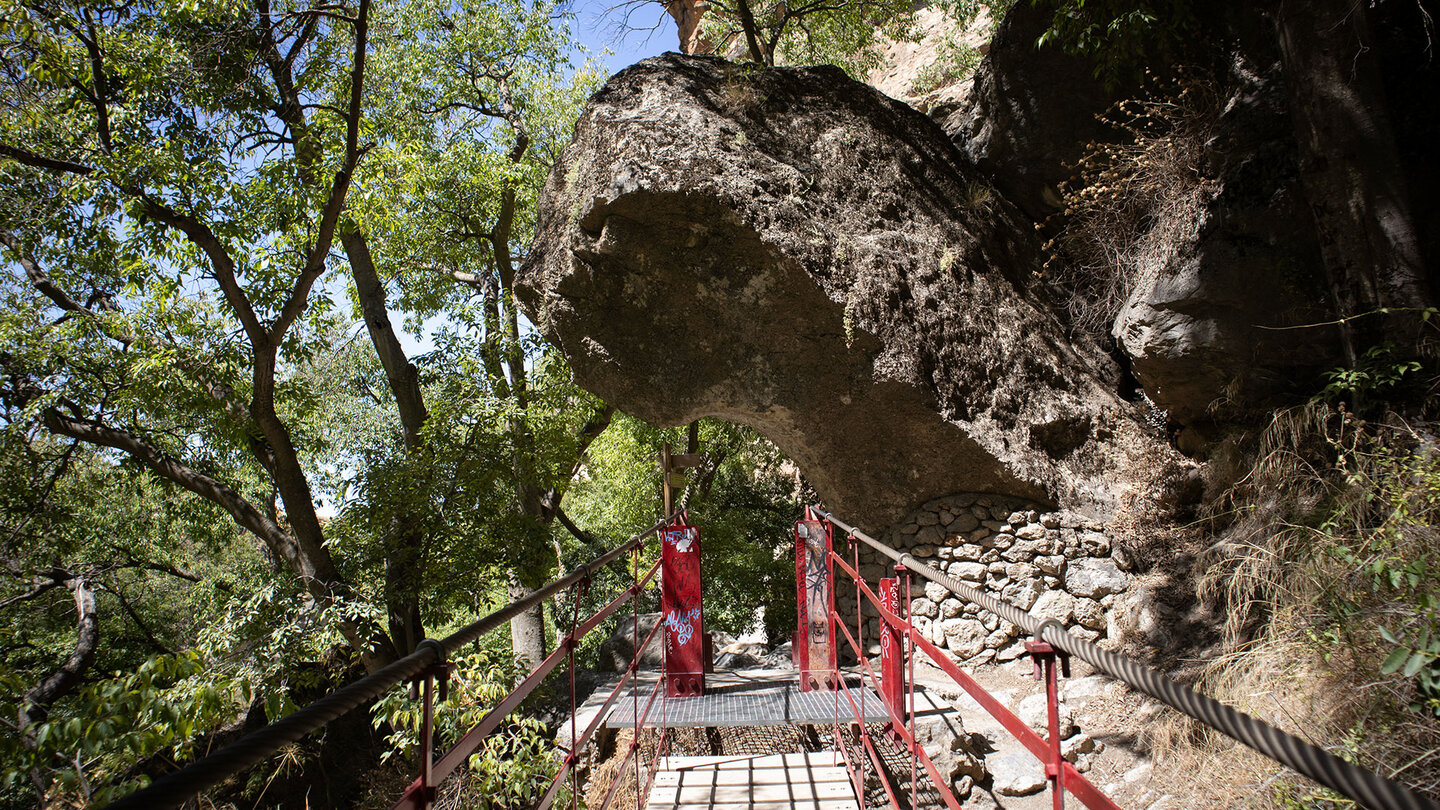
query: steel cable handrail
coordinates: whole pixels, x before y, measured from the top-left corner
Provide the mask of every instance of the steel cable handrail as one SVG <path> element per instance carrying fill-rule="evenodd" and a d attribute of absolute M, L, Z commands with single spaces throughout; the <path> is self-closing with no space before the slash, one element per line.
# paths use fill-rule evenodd
<path fill-rule="evenodd" d="M 1179 711 L 1363 805 L 1381 810 L 1440 810 L 1434 802 L 1408 788 L 1355 765 L 1241 711 L 1199 693 L 1146 666 L 1072 635 L 1056 620 L 1044 620 L 925 565 L 909 554 L 896 551 L 815 505 L 815 512 L 878 552 L 928 580 L 942 586 L 1039 638 Z"/>
<path fill-rule="evenodd" d="M 424 639 L 412 653 L 359 680 L 349 684 L 183 768 L 161 777 L 145 788 L 107 805 L 103 810 L 148 810 L 177 807 L 189 798 L 266 759 L 285 745 L 296 741 L 409 679 L 414 679 L 453 652 L 474 641 L 548 597 L 591 577 L 593 572 L 611 563 L 671 522 L 668 517 L 585 565 L 476 621 L 441 640 Z"/>

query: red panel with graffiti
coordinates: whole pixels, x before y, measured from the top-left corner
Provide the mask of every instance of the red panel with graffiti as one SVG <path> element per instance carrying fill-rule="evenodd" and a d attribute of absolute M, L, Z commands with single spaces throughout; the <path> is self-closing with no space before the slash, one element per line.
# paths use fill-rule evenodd
<path fill-rule="evenodd" d="M 681 524 L 662 530 L 662 617 L 665 624 L 665 658 L 664 669 L 668 696 L 703 695 L 705 663 L 704 627 L 701 603 L 700 548 L 698 528 Z"/>
<path fill-rule="evenodd" d="M 881 645 L 880 685 L 882 698 L 897 717 L 903 717 L 903 655 L 900 633 L 886 623 L 880 633 Z M 881 578 L 878 594 L 882 608 L 902 618 L 907 615 L 900 610 L 899 578 Z"/>
<path fill-rule="evenodd" d="M 800 677 L 802 691 L 829 690 L 836 687 L 833 680 L 836 657 L 833 629 L 830 614 L 833 608 L 832 565 L 829 559 L 831 540 L 828 521 L 805 519 L 796 523 L 797 581 L 797 631 L 794 640 L 794 654 Z"/>

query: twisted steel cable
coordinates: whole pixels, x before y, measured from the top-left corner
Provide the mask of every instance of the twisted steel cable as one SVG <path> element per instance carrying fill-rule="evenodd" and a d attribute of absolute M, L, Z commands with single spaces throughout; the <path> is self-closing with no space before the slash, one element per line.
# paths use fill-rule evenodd
<path fill-rule="evenodd" d="M 452 653 L 554 594 L 591 577 L 592 573 L 643 543 L 644 539 L 669 523 L 669 517 L 589 563 L 453 633 L 442 640 L 426 639 L 420 642 L 414 652 L 365 677 L 347 685 L 181 769 L 158 778 L 147 787 L 107 805 L 103 810 L 151 810 L 178 807 L 191 797 L 270 757 L 284 745 L 290 744 L 360 706 L 383 695 L 398 684 L 417 677 Z"/>
<path fill-rule="evenodd" d="M 1370 808 L 1378 810 L 1440 810 L 1434 802 L 1408 788 L 1344 760 L 1256 718 L 1198 692 L 1134 660 L 1109 651 L 1067 632 L 1058 621 L 1043 619 L 974 588 L 884 544 L 816 506 L 815 511 L 858 540 L 911 571 L 973 603 L 1138 690 L 1318 782 Z"/>

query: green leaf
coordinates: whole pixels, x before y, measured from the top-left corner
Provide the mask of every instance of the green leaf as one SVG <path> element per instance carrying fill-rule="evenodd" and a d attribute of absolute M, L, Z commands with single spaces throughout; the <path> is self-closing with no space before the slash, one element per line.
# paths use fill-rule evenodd
<path fill-rule="evenodd" d="M 1409 658 L 1405 664 L 1403 674 L 1406 677 L 1412 677 L 1418 672 L 1431 660 L 1431 656 L 1427 653 L 1423 652 L 1415 652 Z"/>
<path fill-rule="evenodd" d="M 1391 674 L 1397 671 L 1405 662 L 1411 650 L 1402 647 L 1392 650 L 1381 665 L 1381 672 L 1384 674 Z"/>

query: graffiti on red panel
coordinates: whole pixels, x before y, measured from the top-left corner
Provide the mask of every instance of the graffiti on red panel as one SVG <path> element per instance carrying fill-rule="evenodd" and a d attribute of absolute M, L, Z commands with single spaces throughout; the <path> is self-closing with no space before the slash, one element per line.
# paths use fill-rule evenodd
<path fill-rule="evenodd" d="M 700 580 L 698 531 L 693 527 L 681 527 L 663 531 L 663 540 L 665 544 L 664 591 L 665 600 L 664 621 L 667 632 L 667 647 L 675 653 L 688 647 L 699 630 L 702 617 L 700 602 Z"/>
<path fill-rule="evenodd" d="M 898 586 L 898 580 L 890 579 L 880 579 L 880 595 L 881 608 L 897 616 L 899 611 Z M 894 631 L 887 624 L 885 631 L 881 633 L 881 639 L 882 657 L 887 657 L 892 651 L 892 638 Z"/>

